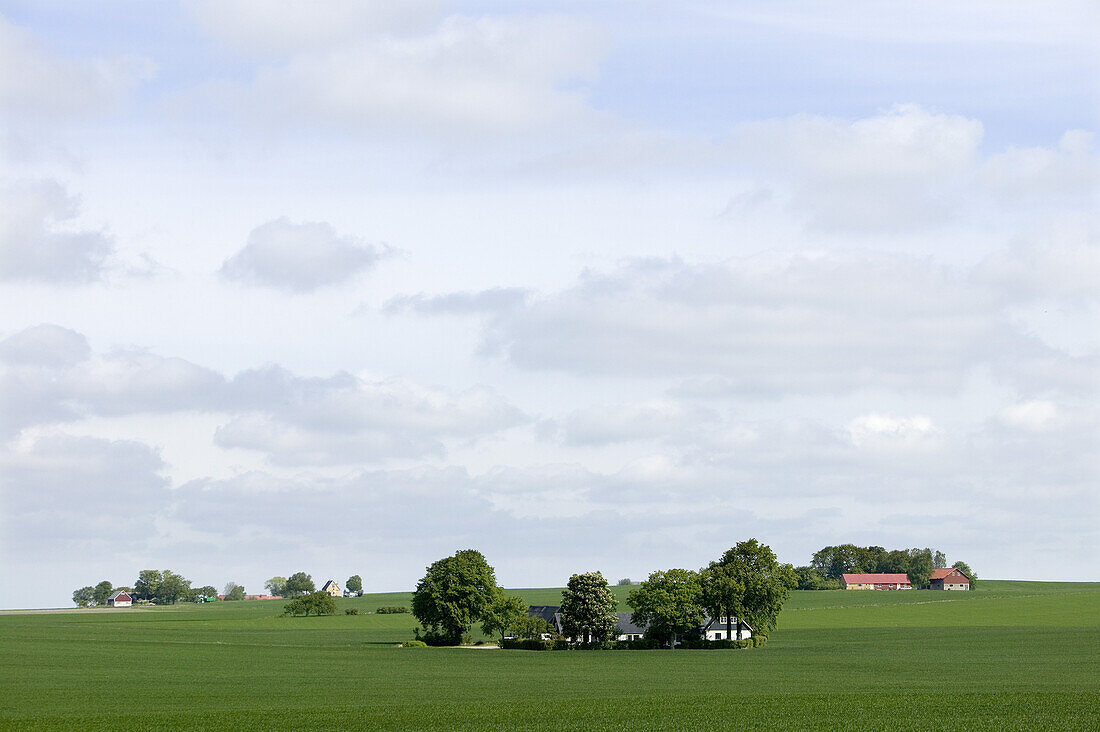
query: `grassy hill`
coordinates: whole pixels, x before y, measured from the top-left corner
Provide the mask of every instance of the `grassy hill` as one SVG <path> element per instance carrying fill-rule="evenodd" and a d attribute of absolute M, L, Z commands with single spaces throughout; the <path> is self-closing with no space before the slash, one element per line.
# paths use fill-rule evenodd
<path fill-rule="evenodd" d="M 1100 583 L 1036 583 L 984 581 L 976 592 L 795 592 L 766 648 L 740 651 L 532 652 L 462 649 L 399 649 L 394 644 L 411 637 L 412 616 L 372 614 L 378 606 L 409 604 L 407 592 L 338 600 L 339 608 L 356 607 L 363 614 L 316 618 L 278 618 L 282 601 L 257 601 L 61 614 L 0 615 L 0 727 L 17 729 L 137 727 L 157 729 L 217 725 L 248 729 L 370 728 L 565 729 L 862 728 L 883 729 L 1097 729 L 1100 722 Z M 558 604 L 561 590 L 512 590 L 533 604 Z M 630 588 L 615 588 L 622 601 Z"/>

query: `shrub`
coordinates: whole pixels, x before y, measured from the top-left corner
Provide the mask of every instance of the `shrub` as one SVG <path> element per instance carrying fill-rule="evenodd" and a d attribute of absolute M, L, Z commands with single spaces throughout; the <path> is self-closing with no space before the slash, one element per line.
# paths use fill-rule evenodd
<path fill-rule="evenodd" d="M 335 600 L 325 592 L 314 592 L 289 602 L 283 607 L 286 615 L 303 615 L 307 616 L 311 614 L 322 615 L 334 615 L 337 611 Z"/>
<path fill-rule="evenodd" d="M 406 606 L 381 606 L 375 612 L 379 614 L 396 614 L 409 613 L 410 609 Z"/>
<path fill-rule="evenodd" d="M 764 647 L 767 643 L 767 637 L 762 635 L 754 635 L 751 639 L 752 647 Z"/>
<path fill-rule="evenodd" d="M 357 608 L 346 608 L 345 610 L 345 614 L 348 615 L 358 615 L 359 613 L 359 609 Z"/>
<path fill-rule="evenodd" d="M 421 648 L 428 647 L 426 643 L 420 640 L 409 640 L 401 644 L 401 647 L 406 648 Z"/>

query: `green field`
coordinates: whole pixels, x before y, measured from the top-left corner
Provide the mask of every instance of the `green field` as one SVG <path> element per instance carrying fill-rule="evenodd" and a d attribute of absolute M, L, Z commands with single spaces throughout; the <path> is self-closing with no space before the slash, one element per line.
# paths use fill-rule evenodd
<path fill-rule="evenodd" d="M 723 651 L 524 652 L 461 648 L 400 649 L 395 644 L 411 637 L 412 616 L 370 614 L 379 605 L 408 604 L 408 594 L 373 595 L 337 603 L 365 614 L 315 618 L 277 618 L 282 602 L 270 601 L 0 616 L 0 727 L 20 729 L 178 728 L 287 729 L 330 728 L 605 729 L 1100 729 L 1100 583 L 983 582 L 977 592 L 795 592 L 766 648 Z M 560 590 L 514 590 L 535 604 L 558 604 Z"/>

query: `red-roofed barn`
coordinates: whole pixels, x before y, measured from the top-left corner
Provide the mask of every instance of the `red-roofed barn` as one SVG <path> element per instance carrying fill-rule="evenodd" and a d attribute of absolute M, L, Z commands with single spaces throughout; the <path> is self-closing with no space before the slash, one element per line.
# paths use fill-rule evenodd
<path fill-rule="evenodd" d="M 906 573 L 846 573 L 841 576 L 845 590 L 882 590 L 913 589 Z"/>
<path fill-rule="evenodd" d="M 956 568 L 939 568 L 933 570 L 930 580 L 930 589 L 937 590 L 970 590 L 970 578 L 963 572 Z"/>

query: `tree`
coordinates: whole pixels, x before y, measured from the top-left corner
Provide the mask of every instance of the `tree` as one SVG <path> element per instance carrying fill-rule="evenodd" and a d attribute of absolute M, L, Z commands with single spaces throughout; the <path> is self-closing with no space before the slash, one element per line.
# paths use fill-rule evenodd
<path fill-rule="evenodd" d="M 522 619 L 527 617 L 527 605 L 521 597 L 504 595 L 503 592 L 498 592 L 487 608 L 483 616 L 481 626 L 483 631 L 490 636 L 499 635 L 502 641 L 508 632 L 513 630 Z"/>
<path fill-rule="evenodd" d="M 154 601 L 157 595 L 158 590 L 162 580 L 162 573 L 157 570 L 140 570 L 139 577 L 134 586 L 135 599 L 150 601 Z"/>
<path fill-rule="evenodd" d="M 749 623 L 758 635 L 766 636 L 776 625 L 778 615 L 792 588 L 796 586 L 797 580 L 792 565 L 779 563 L 771 548 L 752 539 L 739 543 L 728 551 L 716 562 L 711 562 L 702 575 L 705 608 L 715 617 L 727 617 L 727 634 L 730 630 L 732 616 Z M 737 622 L 737 639 L 741 639 L 741 623 Z"/>
<path fill-rule="evenodd" d="M 913 588 L 918 588 L 929 584 L 931 575 L 934 568 L 934 561 L 932 551 L 926 548 L 922 550 L 914 548 L 909 551 L 909 563 L 906 571 L 910 582 Z"/>
<path fill-rule="evenodd" d="M 264 585 L 265 588 L 270 595 L 277 596 L 284 596 L 286 589 L 286 578 L 278 576 L 275 576 L 266 581 Z"/>
<path fill-rule="evenodd" d="M 952 567 L 961 571 L 970 579 L 970 587 L 972 591 L 977 583 L 978 579 L 976 575 L 966 563 L 962 561 L 957 561 L 952 565 Z"/>
<path fill-rule="evenodd" d="M 617 601 L 601 572 L 589 572 L 571 576 L 566 589 L 562 592 L 562 602 L 560 608 L 563 630 L 566 635 L 576 638 L 582 638 L 585 643 L 605 640 L 612 636 L 617 626 Z"/>
<path fill-rule="evenodd" d="M 488 609 L 499 593 L 494 570 L 477 550 L 460 550 L 455 555 L 438 560 L 426 568 L 426 575 L 420 579 L 413 594 L 412 603 L 413 614 L 429 632 L 441 638 L 445 644 L 457 645 L 473 623 L 483 619 Z"/>
<path fill-rule="evenodd" d="M 880 547 L 861 547 L 851 544 L 825 547 L 813 555 L 811 564 L 825 576 L 832 579 L 839 579 L 843 573 L 856 572 L 870 572 L 875 571 L 878 557 L 884 550 Z"/>
<path fill-rule="evenodd" d="M 629 593 L 627 603 L 633 610 L 630 622 L 645 627 L 647 636 L 670 642 L 670 648 L 674 649 L 679 636 L 700 625 L 703 620 L 703 593 L 698 572 L 686 569 L 671 569 L 652 573 L 640 586 Z"/>
<path fill-rule="evenodd" d="M 211 586 L 204 586 L 194 591 L 195 594 L 199 597 L 205 598 L 210 597 L 216 597 L 217 591 L 215 587 Z"/>
<path fill-rule="evenodd" d="M 540 617 L 524 614 L 524 616 L 517 620 L 513 625 L 511 629 L 515 636 L 522 639 L 541 638 L 542 635 L 552 633 L 554 629 L 547 621 Z"/>
<path fill-rule="evenodd" d="M 95 604 L 95 588 L 91 586 L 86 586 L 73 591 L 72 600 L 78 607 L 83 608 L 88 607 Z"/>
<path fill-rule="evenodd" d="M 113 590 L 112 582 L 105 580 L 98 583 L 94 588 L 93 597 L 96 605 L 105 605 Z"/>
<path fill-rule="evenodd" d="M 234 582 L 230 582 L 225 586 L 224 593 L 224 601 L 240 601 L 244 599 L 245 591 L 243 586 Z"/>
<path fill-rule="evenodd" d="M 358 593 L 362 593 L 363 585 L 361 576 L 356 574 L 348 578 L 345 586 L 348 591 Z"/>
<path fill-rule="evenodd" d="M 880 556 L 874 571 L 880 573 L 906 573 L 909 565 L 909 555 L 907 551 L 903 550 L 894 550 L 886 552 Z"/>
<path fill-rule="evenodd" d="M 283 597 L 294 598 L 317 591 L 310 575 L 303 572 L 298 572 L 293 574 L 285 581 Z"/>
<path fill-rule="evenodd" d="M 164 570 L 161 576 L 160 582 L 154 594 L 153 601 L 157 604 L 173 604 L 186 595 L 190 589 L 190 581 L 175 573 L 169 570 Z"/>
<path fill-rule="evenodd" d="M 630 578 L 622 578 L 617 581 L 617 586 L 629 586 L 633 584 Z"/>
<path fill-rule="evenodd" d="M 946 556 L 942 551 L 936 550 L 933 557 L 934 568 L 945 568 L 948 566 Z"/>
<path fill-rule="evenodd" d="M 307 616 L 311 614 L 322 615 L 335 615 L 337 607 L 333 597 L 324 592 L 312 592 L 287 603 L 284 607 L 284 612 L 289 615 L 303 615 Z"/>
<path fill-rule="evenodd" d="M 810 590 L 839 589 L 839 584 L 837 580 L 829 579 L 825 577 L 817 568 L 810 566 L 794 567 L 796 579 L 796 589 L 801 590 Z"/>

